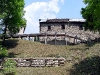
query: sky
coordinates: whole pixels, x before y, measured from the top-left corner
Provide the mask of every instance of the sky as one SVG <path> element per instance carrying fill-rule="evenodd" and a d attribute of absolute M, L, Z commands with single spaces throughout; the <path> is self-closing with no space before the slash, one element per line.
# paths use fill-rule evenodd
<path fill-rule="evenodd" d="M 25 0 L 25 7 L 24 9 L 26 12 L 24 16 L 27 21 L 26 26 L 25 32 L 23 33 L 28 34 L 35 33 L 39 33 L 39 19 L 47 19 L 62 18 L 68 18 L 75 19 L 79 18 L 78 19 L 82 18 L 82 15 L 80 14 L 81 8 L 84 8 L 85 6 L 83 2 L 83 0 Z"/>

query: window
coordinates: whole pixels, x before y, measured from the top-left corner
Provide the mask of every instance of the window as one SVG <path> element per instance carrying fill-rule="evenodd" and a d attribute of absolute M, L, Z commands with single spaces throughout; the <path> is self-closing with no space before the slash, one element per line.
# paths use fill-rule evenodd
<path fill-rule="evenodd" d="M 83 26 L 81 24 L 79 27 L 79 30 L 83 30 Z"/>
<path fill-rule="evenodd" d="M 48 26 L 48 30 L 51 30 L 51 26 Z"/>
<path fill-rule="evenodd" d="M 61 29 L 65 29 L 65 25 L 61 25 Z"/>

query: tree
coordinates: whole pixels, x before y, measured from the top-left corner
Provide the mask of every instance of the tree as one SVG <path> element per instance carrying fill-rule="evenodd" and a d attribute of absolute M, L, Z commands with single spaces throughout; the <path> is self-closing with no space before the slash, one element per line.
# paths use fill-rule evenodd
<path fill-rule="evenodd" d="M 24 4 L 25 6 L 24 0 L 0 0 L 0 18 L 2 22 L 1 26 L 2 24 L 5 28 L 4 27 L 3 39 L 3 43 L 1 44 L 4 44 L 5 40 L 6 33 L 7 34 L 12 35 L 18 33 L 20 28 L 23 27 L 25 27 L 26 23 L 26 21 L 23 16 L 24 16 L 25 11 L 24 10 Z M 9 31 L 9 33 L 6 32 Z"/>
<path fill-rule="evenodd" d="M 87 20 L 86 21 L 84 25 L 86 31 L 88 29 L 95 31 L 97 31 L 97 29 L 100 33 L 100 0 L 83 0 L 83 1 L 86 5 L 86 7 L 81 9 L 81 13 L 83 18 Z"/>

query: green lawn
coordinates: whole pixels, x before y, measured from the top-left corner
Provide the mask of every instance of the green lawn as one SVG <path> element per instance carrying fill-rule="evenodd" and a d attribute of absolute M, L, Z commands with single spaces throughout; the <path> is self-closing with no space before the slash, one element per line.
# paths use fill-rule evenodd
<path fill-rule="evenodd" d="M 95 75 L 99 75 L 99 73 L 98 68 L 100 71 L 100 66 L 98 65 L 100 65 L 98 61 L 100 61 L 99 59 L 100 53 L 100 44 L 98 43 L 92 44 L 91 46 L 89 45 L 84 44 L 76 45 L 72 45 L 68 46 L 64 45 L 47 45 L 37 42 L 32 42 L 24 40 L 12 39 L 8 40 L 6 40 L 5 45 L 7 48 L 9 53 L 9 57 L 24 58 L 41 57 L 63 57 L 67 60 L 66 61 L 64 66 L 56 67 L 47 67 L 41 68 L 43 67 L 33 68 L 35 67 L 28 68 L 30 67 L 24 68 L 26 67 L 22 68 L 23 67 L 19 68 L 16 68 L 17 74 L 15 75 L 88 75 L 92 74 Z M 88 73 L 87 71 L 88 68 Z"/>

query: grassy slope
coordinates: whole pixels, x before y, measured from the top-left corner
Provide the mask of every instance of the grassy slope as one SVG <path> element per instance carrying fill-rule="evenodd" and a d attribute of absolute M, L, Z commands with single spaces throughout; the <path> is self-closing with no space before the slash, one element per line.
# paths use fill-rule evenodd
<path fill-rule="evenodd" d="M 47 45 L 37 42 L 31 42 L 24 40 L 25 41 L 21 40 L 17 40 L 18 39 L 14 40 L 6 41 L 7 49 L 8 47 L 8 52 L 11 54 L 10 57 L 19 57 L 23 58 L 28 57 L 26 58 L 35 57 L 64 57 L 66 59 L 65 66 L 56 67 L 52 67 L 38 68 L 19 68 L 15 69 L 17 70 L 17 75 L 29 75 L 27 74 L 32 75 L 70 75 L 71 70 L 70 70 L 75 63 L 79 63 L 86 58 L 88 58 L 92 56 L 99 56 L 100 54 L 100 45 L 99 43 L 95 44 L 92 46 L 88 46 L 84 44 L 70 46 L 60 45 L 59 46 L 55 45 Z M 77 74 L 75 75 L 80 75 L 81 74 Z M 87 75 L 89 74 L 87 73 L 86 73 Z M 76 74 L 72 74 L 74 75 Z"/>

